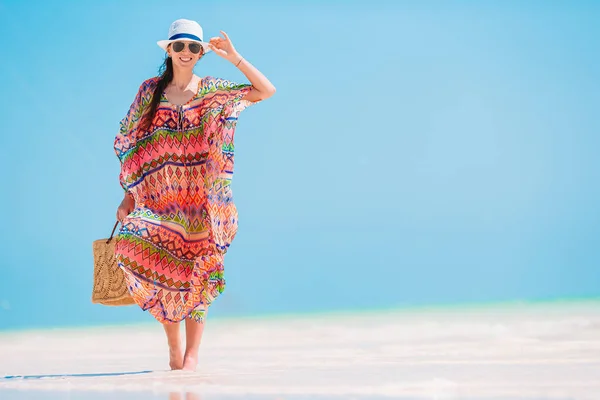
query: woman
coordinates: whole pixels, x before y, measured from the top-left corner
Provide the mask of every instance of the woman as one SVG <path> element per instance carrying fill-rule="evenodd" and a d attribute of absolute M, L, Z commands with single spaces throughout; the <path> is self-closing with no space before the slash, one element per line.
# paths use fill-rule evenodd
<path fill-rule="evenodd" d="M 128 113 L 121 123 L 114 147 L 121 164 L 120 182 L 125 192 L 116 214 L 121 226 L 116 245 L 117 261 L 125 274 L 132 297 L 143 310 L 147 310 L 165 327 L 169 348 L 171 369 L 195 370 L 206 314 L 210 304 L 224 289 L 223 258 L 237 231 L 237 214 L 230 187 L 233 171 L 233 137 L 239 113 L 249 105 L 272 96 L 276 90 L 270 81 L 238 53 L 226 33 L 204 42 L 202 29 L 196 21 L 176 20 L 170 27 L 169 38 L 157 43 L 168 53 L 160 75 L 143 82 Z M 209 77 L 200 78 L 193 73 L 194 66 L 210 50 L 233 64 L 249 79 L 250 84 L 236 84 L 226 80 Z M 186 343 L 184 352 L 181 345 L 179 323 L 185 319 Z"/>

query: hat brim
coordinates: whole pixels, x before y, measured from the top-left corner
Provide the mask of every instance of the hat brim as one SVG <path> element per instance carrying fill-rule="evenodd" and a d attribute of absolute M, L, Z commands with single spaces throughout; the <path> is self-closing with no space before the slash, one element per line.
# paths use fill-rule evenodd
<path fill-rule="evenodd" d="M 178 39 L 176 40 L 162 40 L 157 42 L 158 46 L 160 47 L 166 52 L 169 44 L 176 41 L 189 41 L 198 43 L 202 45 L 205 54 L 211 51 L 210 46 L 209 48 L 208 43 L 191 39 Z"/>

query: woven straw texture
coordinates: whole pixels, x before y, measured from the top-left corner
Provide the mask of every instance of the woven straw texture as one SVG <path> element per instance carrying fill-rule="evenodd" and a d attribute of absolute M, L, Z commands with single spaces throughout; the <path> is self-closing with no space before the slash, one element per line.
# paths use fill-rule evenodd
<path fill-rule="evenodd" d="M 129 293 L 123 272 L 118 266 L 115 256 L 115 245 L 116 239 L 101 239 L 93 242 L 94 270 L 94 278 L 92 296 L 92 303 L 114 306 L 122 306 L 135 304 Z"/>

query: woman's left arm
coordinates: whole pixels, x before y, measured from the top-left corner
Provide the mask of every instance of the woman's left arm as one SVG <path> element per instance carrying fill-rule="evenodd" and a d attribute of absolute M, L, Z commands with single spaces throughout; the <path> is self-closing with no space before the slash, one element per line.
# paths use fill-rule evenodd
<path fill-rule="evenodd" d="M 237 52 L 227 34 L 223 31 L 220 31 L 224 38 L 218 37 L 211 38 L 209 42 L 209 47 L 218 55 L 233 63 L 245 75 L 252 85 L 252 89 L 244 96 L 244 100 L 255 102 L 269 98 L 276 92 L 275 86 L 255 67 Z"/>

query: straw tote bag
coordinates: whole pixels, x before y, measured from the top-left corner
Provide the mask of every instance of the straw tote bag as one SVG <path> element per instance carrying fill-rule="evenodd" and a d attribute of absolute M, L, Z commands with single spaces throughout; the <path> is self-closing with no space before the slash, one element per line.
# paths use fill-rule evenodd
<path fill-rule="evenodd" d="M 119 222 L 117 221 L 108 239 L 100 239 L 93 242 L 94 271 L 92 297 L 92 303 L 101 304 L 111 306 L 119 306 L 136 304 L 129 293 L 123 272 L 118 266 L 115 254 L 115 242 L 117 241 L 112 239 Z"/>

